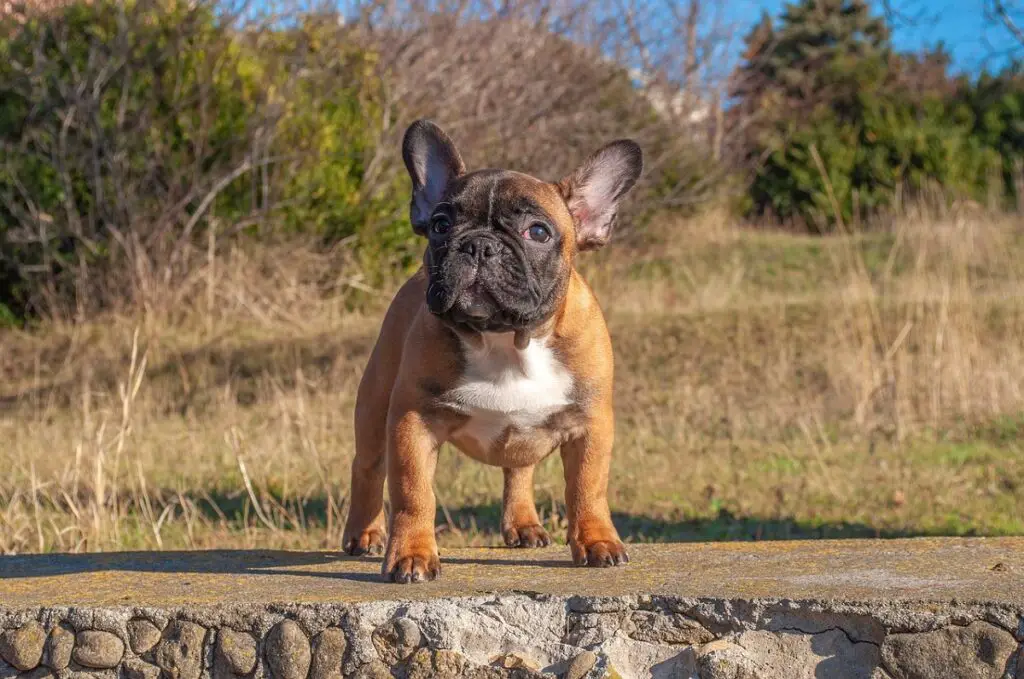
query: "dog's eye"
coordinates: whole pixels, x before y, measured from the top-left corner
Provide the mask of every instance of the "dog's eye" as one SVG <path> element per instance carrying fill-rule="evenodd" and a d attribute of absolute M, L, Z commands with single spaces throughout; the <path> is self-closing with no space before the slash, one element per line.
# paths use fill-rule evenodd
<path fill-rule="evenodd" d="M 431 222 L 431 229 L 433 233 L 440 235 L 446 234 L 451 229 L 451 223 L 447 216 L 441 215 L 436 215 Z"/>
<path fill-rule="evenodd" d="M 544 224 L 537 222 L 531 225 L 523 234 L 523 236 L 540 243 L 544 243 L 550 240 L 552 236 L 550 229 Z"/>

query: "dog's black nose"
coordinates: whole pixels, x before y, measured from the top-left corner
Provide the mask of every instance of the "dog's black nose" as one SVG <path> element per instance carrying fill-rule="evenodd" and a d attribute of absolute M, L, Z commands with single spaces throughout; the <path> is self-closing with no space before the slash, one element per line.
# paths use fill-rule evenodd
<path fill-rule="evenodd" d="M 463 252 L 481 261 L 495 257 L 499 251 L 499 244 L 490 238 L 480 238 L 464 242 L 459 249 Z"/>

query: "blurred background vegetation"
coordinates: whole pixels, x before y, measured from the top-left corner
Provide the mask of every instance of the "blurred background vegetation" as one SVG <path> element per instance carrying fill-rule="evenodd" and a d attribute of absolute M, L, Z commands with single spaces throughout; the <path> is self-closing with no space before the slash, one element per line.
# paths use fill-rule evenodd
<path fill-rule="evenodd" d="M 803 0 L 789 4 L 779 18 L 764 16 L 743 36 L 743 58 L 731 72 L 714 71 L 724 37 L 702 33 L 697 21 L 709 3 L 693 2 L 675 13 L 677 43 L 644 31 L 651 25 L 672 21 L 668 6 L 620 10 L 630 28 L 624 36 L 595 7 L 528 4 L 493 12 L 477 7 L 359 5 L 271 14 L 209 0 L 98 1 L 9 8 L 0 27 L 0 319 L 9 324 L 40 317 L 83 318 L 107 308 L 161 304 L 155 297 L 182 284 L 215 237 L 218 243 L 314 238 L 326 250 L 342 242 L 370 278 L 416 263 L 418 247 L 405 223 L 408 187 L 395 151 L 397 138 L 408 121 L 426 115 L 447 125 L 472 162 L 515 167 L 556 180 L 580 156 L 612 136 L 635 135 L 648 150 L 648 170 L 625 221 L 638 233 L 658 214 L 690 212 L 717 200 L 743 216 L 816 234 L 871 220 L 925 194 L 948 202 L 970 200 L 997 210 L 1024 210 L 1024 71 L 1012 60 L 999 72 L 951 76 L 949 55 L 940 47 L 913 55 L 894 50 L 886 17 L 861 0 Z"/>
<path fill-rule="evenodd" d="M 0 441 L 0 551 L 277 545 L 337 547 L 346 504 L 353 394 L 385 307 L 402 276 L 417 268 L 423 247 L 408 226 L 409 184 L 399 153 L 400 136 L 414 118 L 433 117 L 455 138 L 470 168 L 508 166 L 555 181 L 610 139 L 631 136 L 645 147 L 646 173 L 624 208 L 613 247 L 579 261 L 606 310 L 616 349 L 617 441 L 611 492 L 617 521 L 628 540 L 1024 533 L 1024 67 L 1003 53 L 995 71 L 957 71 L 943 46 L 912 53 L 896 49 L 892 31 L 908 18 L 890 3 L 859 0 L 791 0 L 774 16 L 738 14 L 731 0 L 522 0 L 513 3 L 355 0 L 313 7 L 232 4 L 230 0 L 41 0 L 28 5 L 0 1 Z M 445 451 L 437 483 L 443 544 L 494 541 L 502 475 Z M 537 471 L 543 519 L 559 538 L 565 523 L 559 460 L 553 455 Z M 1024 48 L 1024 2 L 970 0 L 1011 45 Z"/>

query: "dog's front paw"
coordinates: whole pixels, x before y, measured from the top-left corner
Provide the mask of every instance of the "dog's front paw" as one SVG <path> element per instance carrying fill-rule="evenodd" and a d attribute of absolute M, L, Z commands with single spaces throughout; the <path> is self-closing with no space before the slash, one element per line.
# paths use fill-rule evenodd
<path fill-rule="evenodd" d="M 575 564 L 579 566 L 602 567 L 619 566 L 629 562 L 628 554 L 623 543 L 618 540 L 600 540 L 585 544 L 577 544 L 572 546 L 573 558 Z"/>
<path fill-rule="evenodd" d="M 353 535 L 346 534 L 343 538 L 342 548 L 347 554 L 355 556 L 368 555 L 379 555 L 383 553 L 387 538 L 386 533 L 378 528 L 372 527 Z"/>
<path fill-rule="evenodd" d="M 441 571 L 439 558 L 436 546 L 432 540 L 402 540 L 400 544 L 393 539 L 390 545 L 382 567 L 382 574 L 385 579 L 398 583 L 414 583 L 434 580 L 439 576 Z"/>
<path fill-rule="evenodd" d="M 394 559 L 393 563 L 386 561 L 381 573 L 386 579 L 401 584 L 429 581 L 435 580 L 440 574 L 440 564 L 438 554 L 428 554 L 404 555 L 398 556 Z"/>
<path fill-rule="evenodd" d="M 508 547 L 519 548 L 533 548 L 546 547 L 551 544 L 551 538 L 545 529 L 540 524 L 532 524 L 523 526 L 511 527 L 503 531 L 503 536 L 505 543 Z"/>

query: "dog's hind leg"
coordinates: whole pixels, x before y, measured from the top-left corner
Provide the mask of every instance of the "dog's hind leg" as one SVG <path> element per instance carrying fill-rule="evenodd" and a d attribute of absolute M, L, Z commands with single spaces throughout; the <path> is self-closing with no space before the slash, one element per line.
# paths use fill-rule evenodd
<path fill-rule="evenodd" d="M 550 536 L 542 526 L 534 503 L 533 482 L 534 466 L 527 467 L 503 468 L 504 478 L 503 505 L 501 528 L 505 544 L 510 547 L 528 547 L 532 548 L 548 546 L 551 542 Z"/>

